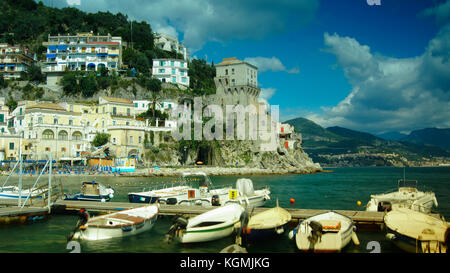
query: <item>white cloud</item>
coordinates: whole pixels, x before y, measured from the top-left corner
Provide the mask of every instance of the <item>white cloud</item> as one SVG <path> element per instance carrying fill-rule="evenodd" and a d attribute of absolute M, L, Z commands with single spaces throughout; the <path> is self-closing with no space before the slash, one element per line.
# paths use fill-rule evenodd
<path fill-rule="evenodd" d="M 263 102 L 269 105 L 268 100 L 275 94 L 276 90 L 275 88 L 261 88 L 261 90 L 258 100 L 259 98 L 259 102 Z"/>
<path fill-rule="evenodd" d="M 81 5 L 81 0 L 66 0 L 67 4 L 70 5 Z"/>
<path fill-rule="evenodd" d="M 287 69 L 278 58 L 274 57 L 270 58 L 264 57 L 248 57 L 243 60 L 258 67 L 258 72 L 262 72 L 269 71 L 277 72 L 282 71 L 294 74 L 298 74 L 300 72 L 298 68 Z"/>
<path fill-rule="evenodd" d="M 213 41 L 224 43 L 236 39 L 261 39 L 269 35 L 286 31 L 288 28 L 306 24 L 311 21 L 318 9 L 318 0 L 280 0 L 275 3 L 269 0 L 248 0 L 244 1 L 236 0 L 156 0 L 152 1 L 144 0 L 90 0 L 83 1 L 78 8 L 87 12 L 108 11 L 115 13 L 120 12 L 128 15 L 130 19 L 148 21 L 154 30 L 167 30 L 171 33 L 182 33 L 182 42 L 194 52 L 200 49 L 206 42 Z M 54 3 L 50 0 L 44 0 L 44 4 L 62 7 L 64 2 Z"/>
<path fill-rule="evenodd" d="M 424 53 L 420 56 L 412 58 L 394 58 L 386 56 L 373 54 L 368 46 L 359 44 L 358 40 L 348 37 L 342 37 L 336 34 L 324 33 L 324 42 L 328 47 L 326 51 L 335 55 L 337 59 L 337 63 L 343 70 L 346 76 L 353 87 L 348 96 L 334 107 L 328 108 L 323 108 L 323 114 L 310 116 L 326 127 L 336 125 L 372 132 L 389 131 L 400 131 L 430 127 L 450 127 L 450 64 L 449 60 L 450 50 L 450 26 L 446 25 L 429 43 Z"/>

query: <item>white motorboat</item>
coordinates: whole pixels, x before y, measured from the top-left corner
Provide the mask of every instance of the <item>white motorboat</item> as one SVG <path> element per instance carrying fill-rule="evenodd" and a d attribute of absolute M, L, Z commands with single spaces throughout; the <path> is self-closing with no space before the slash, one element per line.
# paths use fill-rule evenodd
<path fill-rule="evenodd" d="M 449 223 L 438 218 L 406 208 L 398 208 L 387 213 L 384 218 L 387 229 L 387 233 L 386 238 L 391 241 L 402 250 L 414 253 L 446 253 L 448 248 L 450 236 L 449 231 Z"/>
<path fill-rule="evenodd" d="M 159 202 L 167 204 L 217 206 L 233 203 L 245 204 L 250 207 L 264 206 L 265 202 L 270 199 L 270 190 L 267 188 L 259 190 L 254 190 L 252 181 L 249 179 L 241 178 L 236 181 L 236 188 L 228 187 L 215 189 L 209 177 L 202 171 L 197 173 L 183 173 L 182 178 L 182 185 L 141 192 L 128 193 L 129 201 L 133 203 L 152 203 Z"/>
<path fill-rule="evenodd" d="M 234 230 L 234 225 L 240 220 L 242 213 L 246 210 L 241 205 L 235 204 L 227 204 L 227 205 L 214 209 L 187 220 L 181 217 L 177 219 L 174 225 L 173 224 L 168 233 L 168 239 L 169 243 L 173 237 L 183 243 L 192 243 L 212 241 L 226 237 L 232 234 Z"/>
<path fill-rule="evenodd" d="M 360 245 L 355 232 L 356 229 L 352 219 L 346 216 L 333 211 L 319 214 L 308 218 L 302 221 L 289 235 L 290 239 L 295 240 L 297 248 L 302 251 L 323 252 L 340 252 L 344 247 L 348 245 L 351 239 L 356 245 Z"/>
<path fill-rule="evenodd" d="M 133 209 L 125 210 L 105 215 L 93 217 L 89 219 L 84 223 L 80 223 L 75 232 L 68 238 L 78 240 L 102 240 L 139 234 L 140 233 L 150 230 L 156 222 L 159 212 L 159 204 L 149 205 Z"/>
<path fill-rule="evenodd" d="M 417 190 L 417 184 L 418 184 L 416 180 L 408 180 L 402 179 L 398 181 L 398 190 L 393 192 L 381 194 L 372 195 L 370 200 L 366 206 L 366 211 L 389 211 L 394 208 L 404 207 L 405 208 L 409 208 L 413 210 L 426 213 L 430 213 L 433 206 L 437 207 L 438 203 L 434 193 L 430 191 L 425 192 Z"/>
<path fill-rule="evenodd" d="M 84 201 L 88 201 L 105 202 L 110 201 L 110 199 L 114 197 L 115 190 L 111 187 L 107 187 L 101 184 L 94 181 L 89 182 L 82 182 L 81 192 L 71 196 L 65 196 L 64 200 Z"/>
<path fill-rule="evenodd" d="M 36 189 L 32 190 L 30 194 L 30 189 L 22 189 L 21 193 L 19 187 L 15 186 L 3 186 L 5 187 L 0 187 L 0 199 L 19 199 L 19 195 L 24 201 L 30 195 L 30 198 L 42 199 L 42 196 L 41 196 L 44 191 L 43 189 Z"/>

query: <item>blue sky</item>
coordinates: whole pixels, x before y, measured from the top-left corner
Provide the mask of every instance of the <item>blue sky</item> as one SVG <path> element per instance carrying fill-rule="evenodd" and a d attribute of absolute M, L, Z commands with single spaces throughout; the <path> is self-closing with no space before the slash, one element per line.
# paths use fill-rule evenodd
<path fill-rule="evenodd" d="M 344 1 L 326 0 L 254 0 L 240 1 L 198 0 L 156 1 L 136 0 L 75 0 L 59 1 L 45 0 L 44 4 L 60 7 L 71 4 L 85 11 L 94 12 L 100 10 L 127 14 L 129 18 L 148 21 L 155 31 L 177 36 L 190 49 L 192 57 L 205 58 L 210 62 L 218 63 L 225 57 L 235 57 L 256 64 L 259 68 L 259 84 L 262 92 L 261 98 L 280 107 L 280 121 L 298 117 L 307 117 L 326 127 L 335 125 L 374 133 L 393 131 L 405 132 L 428 127 L 450 127 L 450 65 L 448 56 L 450 52 L 450 0 L 423 1 L 417 0 L 380 0 L 381 5 L 368 5 L 367 0 L 348 0 Z"/>

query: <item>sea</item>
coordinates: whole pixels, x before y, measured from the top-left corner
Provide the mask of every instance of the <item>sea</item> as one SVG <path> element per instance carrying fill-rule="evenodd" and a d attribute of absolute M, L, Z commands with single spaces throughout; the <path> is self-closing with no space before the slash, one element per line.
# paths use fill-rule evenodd
<path fill-rule="evenodd" d="M 450 167 L 413 167 L 407 168 L 385 167 L 354 167 L 350 168 L 326 168 L 332 172 L 311 174 L 247 176 L 252 179 L 255 189 L 270 187 L 272 197 L 265 207 L 274 207 L 277 199 L 280 206 L 287 208 L 350 210 L 364 210 L 371 194 L 385 193 L 397 189 L 397 181 L 405 176 L 406 179 L 417 180 L 420 190 L 435 192 L 439 204 L 435 212 L 439 213 L 447 219 L 450 219 Z M 67 242 L 67 236 L 74 228 L 78 220 L 78 215 L 52 214 L 47 220 L 30 224 L 20 225 L 0 226 L 0 253 L 69 253 L 75 248 Z M 165 236 L 171 225 L 171 217 L 167 216 L 158 219 L 152 230 L 133 236 L 108 240 L 80 243 L 78 251 L 84 253 L 217 253 L 228 245 L 233 244 L 235 239 L 233 236 L 212 242 L 185 245 L 174 242 L 168 244 L 165 240 Z M 99 176 L 94 179 L 104 185 L 114 187 L 116 193 L 112 201 L 128 202 L 127 196 L 128 192 L 138 192 L 148 188 L 172 183 L 176 179 L 169 177 L 158 178 L 142 177 L 111 177 Z M 398 253 L 402 251 L 385 239 L 385 233 L 381 231 L 357 231 L 360 245 L 355 245 L 351 242 L 342 252 L 347 253 L 368 253 L 374 250 L 373 244 L 378 245 L 381 253 Z M 247 247 L 248 253 L 291 253 L 298 252 L 294 242 L 288 239 L 288 231 L 285 234 L 265 241 L 257 242 Z M 94 178 L 75 176 L 61 178 L 55 177 L 54 182 L 62 181 L 66 193 L 77 193 L 82 181 L 89 181 Z M 211 179 L 215 187 L 226 186 L 234 186 L 239 176 L 212 176 Z M 24 178 L 26 184 L 32 183 L 36 179 Z M 292 205 L 291 198 L 296 201 Z"/>

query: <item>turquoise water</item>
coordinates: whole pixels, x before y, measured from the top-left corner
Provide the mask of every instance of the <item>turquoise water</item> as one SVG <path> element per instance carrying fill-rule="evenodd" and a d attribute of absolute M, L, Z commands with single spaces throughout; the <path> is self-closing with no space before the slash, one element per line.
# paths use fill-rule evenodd
<path fill-rule="evenodd" d="M 397 180 L 403 177 L 403 168 L 377 167 L 375 168 L 335 168 L 333 173 L 322 173 L 306 175 L 266 176 L 250 176 L 256 189 L 269 186 L 272 192 L 271 199 L 267 206 L 274 207 L 277 197 L 281 207 L 320 209 L 365 210 L 357 205 L 358 199 L 364 205 L 368 202 L 370 195 L 389 191 L 397 188 Z M 47 221 L 26 225 L 6 226 L 0 227 L 0 252 L 41 253 L 66 253 L 71 251 L 67 247 L 66 237 L 75 226 L 78 219 L 76 215 L 52 215 Z M 207 243 L 184 246 L 176 243 L 168 244 L 164 242 L 164 236 L 171 224 L 169 217 L 159 219 L 151 231 L 134 236 L 103 241 L 81 243 L 81 252 L 148 253 L 195 253 L 218 252 L 235 241 L 233 237 Z M 439 205 L 437 212 L 449 219 L 450 215 L 450 167 L 442 167 L 438 168 L 406 168 L 406 178 L 419 180 L 419 190 L 431 190 L 435 192 Z M 95 180 L 103 184 L 112 186 L 117 190 L 113 201 L 127 202 L 127 193 L 140 190 L 159 184 L 172 182 L 175 178 L 130 178 L 100 177 Z M 351 243 L 342 252 L 370 252 L 366 247 L 369 241 L 379 241 L 382 253 L 401 252 L 384 238 L 384 232 L 361 232 L 357 234 L 361 243 L 358 247 Z M 256 243 L 246 249 L 251 253 L 288 253 L 297 251 L 293 242 L 289 240 L 287 233 L 277 239 Z M 81 184 L 82 177 L 61 178 L 66 190 L 73 193 L 79 190 L 78 180 Z M 234 185 L 237 177 L 210 177 L 215 185 Z M 290 197 L 296 200 L 294 207 L 289 203 Z M 26 184 L 33 180 L 27 179 Z"/>

